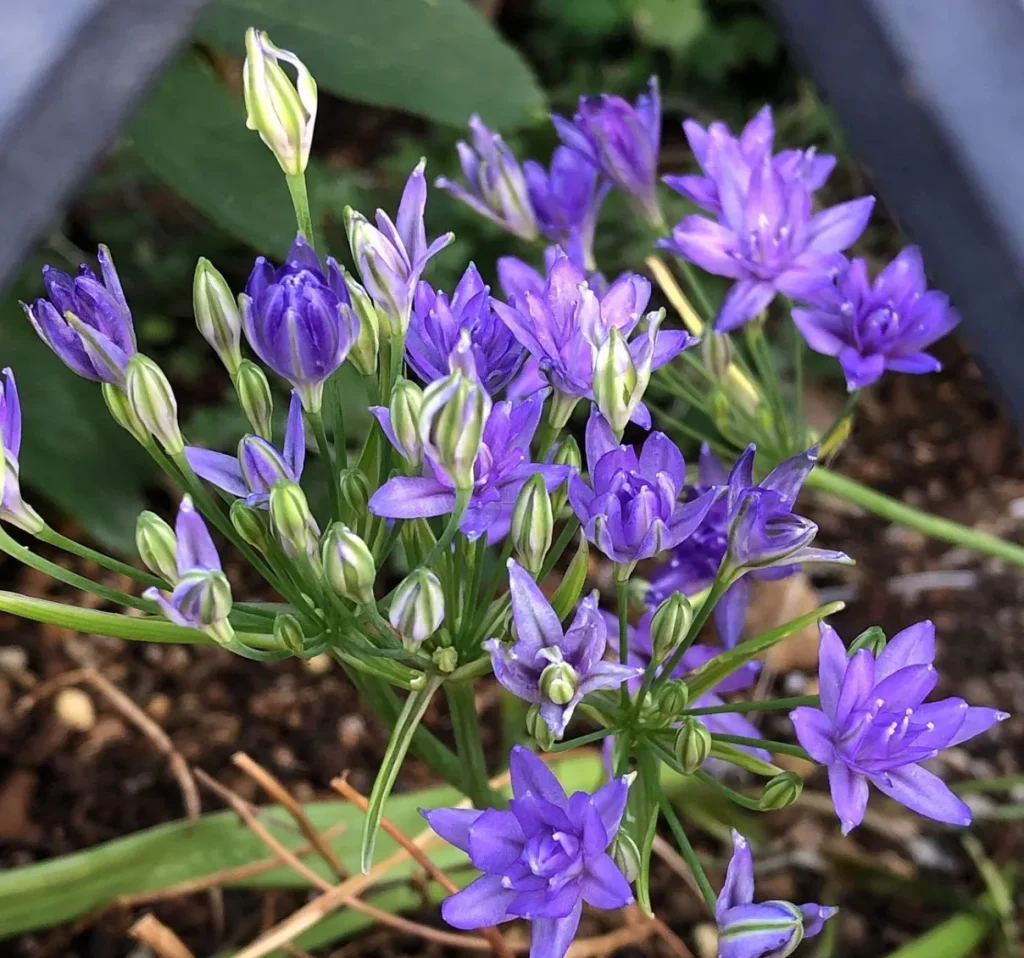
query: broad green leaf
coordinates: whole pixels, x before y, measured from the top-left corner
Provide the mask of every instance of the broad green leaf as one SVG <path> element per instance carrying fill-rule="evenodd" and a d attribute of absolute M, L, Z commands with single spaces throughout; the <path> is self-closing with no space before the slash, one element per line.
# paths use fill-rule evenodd
<path fill-rule="evenodd" d="M 200 20 L 199 36 L 244 55 L 244 30 L 252 25 L 268 32 L 275 43 L 293 51 L 302 59 L 322 87 L 347 98 L 407 111 L 444 123 L 463 126 L 474 112 L 492 126 L 508 128 L 539 118 L 546 109 L 544 97 L 527 64 L 466 0 L 218 0 Z"/>
<path fill-rule="evenodd" d="M 696 41 L 705 30 L 708 20 L 703 0 L 632 0 L 634 27 L 641 38 L 650 45 L 676 51 L 684 50 Z"/>
<path fill-rule="evenodd" d="M 965 912 L 953 916 L 898 950 L 889 954 L 886 958 L 968 958 L 977 954 L 977 950 L 997 925 L 995 915 Z"/>

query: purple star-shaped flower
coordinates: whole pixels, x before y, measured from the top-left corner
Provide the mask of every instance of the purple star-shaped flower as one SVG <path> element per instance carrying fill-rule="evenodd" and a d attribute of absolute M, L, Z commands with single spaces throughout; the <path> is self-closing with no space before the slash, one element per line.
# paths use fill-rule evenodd
<path fill-rule="evenodd" d="M 540 704 L 540 714 L 554 735 L 561 737 L 576 707 L 587 693 L 603 688 L 619 687 L 621 683 L 642 673 L 642 669 L 604 660 L 608 642 L 607 623 L 598 608 L 598 597 L 596 591 L 580 602 L 574 621 L 564 633 L 558 616 L 531 576 L 513 560 L 509 560 L 510 597 L 517 640 L 510 647 L 493 638 L 483 643 L 491 657 L 496 678 L 508 690 L 525 701 Z"/>
<path fill-rule="evenodd" d="M 865 261 L 859 258 L 843 264 L 833 277 L 820 284 L 811 284 L 799 297 L 813 308 L 792 310 L 793 319 L 809 346 L 817 352 L 838 357 L 850 390 L 859 389 L 878 379 L 885 370 L 918 374 L 940 371 L 941 363 L 923 350 L 953 329 L 961 319 L 946 295 L 936 290 L 928 290 L 920 248 L 911 246 L 901 251 L 871 283 Z"/>
<path fill-rule="evenodd" d="M 519 745 L 509 754 L 513 796 L 509 810 L 444 808 L 421 811 L 433 830 L 445 840 L 468 854 L 471 863 L 484 874 L 442 903 L 442 915 L 450 925 L 464 930 L 485 927 L 522 917 L 532 922 L 530 958 L 563 958 L 577 931 L 584 902 L 598 909 L 617 909 L 634 901 L 630 886 L 607 851 L 618 831 L 626 805 L 631 776 L 614 779 L 591 795 L 580 791 L 568 798 L 555 776 L 539 758 Z"/>
<path fill-rule="evenodd" d="M 952 697 L 934 702 L 924 702 L 939 680 L 934 664 L 935 632 L 933 623 L 924 620 L 895 635 L 877 657 L 868 649 L 860 649 L 850 658 L 838 633 L 824 622 L 820 627 L 819 673 L 821 708 L 800 707 L 789 713 L 799 742 L 815 760 L 827 766 L 833 801 L 845 835 L 864 819 L 870 783 L 915 812 L 942 822 L 963 826 L 971 823 L 971 809 L 936 776 L 918 763 L 935 756 L 939 750 L 973 738 L 1009 716 L 995 709 L 969 706 L 962 698 Z"/>

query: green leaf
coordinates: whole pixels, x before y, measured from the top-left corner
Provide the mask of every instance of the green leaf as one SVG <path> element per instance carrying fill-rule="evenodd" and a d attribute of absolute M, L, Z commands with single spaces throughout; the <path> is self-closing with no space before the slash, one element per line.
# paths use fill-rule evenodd
<path fill-rule="evenodd" d="M 694 43 L 705 30 L 708 20 L 702 0 L 633 0 L 633 24 L 639 36 L 650 45 L 676 51 L 684 50 Z"/>
<path fill-rule="evenodd" d="M 244 30 L 252 25 L 267 31 L 275 43 L 297 53 L 323 87 L 339 95 L 372 104 L 396 108 L 461 127 L 476 112 L 492 126 L 508 128 L 540 118 L 546 109 L 544 96 L 527 64 L 465 0 L 287 0 L 218 0 L 200 20 L 199 35 L 243 55 Z"/>
<path fill-rule="evenodd" d="M 587 577 L 589 552 L 587 539 L 581 535 L 577 549 L 551 600 L 554 609 L 560 620 L 564 620 L 576 606 Z"/>

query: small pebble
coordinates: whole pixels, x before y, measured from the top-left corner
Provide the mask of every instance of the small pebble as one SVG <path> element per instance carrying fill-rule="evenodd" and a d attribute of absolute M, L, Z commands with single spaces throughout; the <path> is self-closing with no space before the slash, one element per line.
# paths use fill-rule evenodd
<path fill-rule="evenodd" d="M 717 928 L 714 924 L 704 923 L 695 927 L 693 933 L 694 944 L 699 958 L 715 958 L 718 953 L 718 937 Z"/>
<path fill-rule="evenodd" d="M 26 650 L 19 646 L 2 646 L 0 650 L 0 671 L 13 675 L 19 675 L 25 672 L 28 666 L 28 656 Z"/>
<path fill-rule="evenodd" d="M 54 709 L 59 718 L 68 726 L 79 731 L 89 731 L 94 727 L 96 720 L 96 714 L 94 704 L 88 694 L 79 688 L 68 688 L 61 691 L 55 699 Z"/>
<path fill-rule="evenodd" d="M 330 655 L 326 653 L 322 653 L 304 661 L 303 665 L 307 671 L 314 675 L 321 675 L 326 673 L 331 668 L 332 662 Z"/>

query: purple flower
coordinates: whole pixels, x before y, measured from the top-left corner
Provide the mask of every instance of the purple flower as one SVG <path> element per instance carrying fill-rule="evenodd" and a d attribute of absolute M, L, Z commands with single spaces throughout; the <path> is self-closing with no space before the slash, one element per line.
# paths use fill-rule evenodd
<path fill-rule="evenodd" d="M 593 242 L 599 209 L 611 186 L 593 165 L 573 149 L 561 145 L 554 151 L 549 172 L 537 161 L 525 161 L 524 170 L 529 191 L 541 230 L 544 235 L 565 249 L 572 260 L 584 268 L 594 269 Z"/>
<path fill-rule="evenodd" d="M 590 486 L 577 475 L 570 477 L 569 499 L 588 539 L 617 564 L 632 564 L 678 545 L 698 528 L 721 493 L 721 488 L 710 489 L 689 503 L 679 503 L 679 495 L 685 484 L 685 461 L 677 446 L 661 432 L 649 433 L 638 458 L 633 448 L 618 444 L 608 424 L 596 410 L 592 410 L 586 433 L 586 451 Z"/>
<path fill-rule="evenodd" d="M 871 283 L 865 261 L 859 258 L 843 264 L 832 280 L 809 288 L 799 297 L 812 305 L 813 309 L 793 309 L 793 320 L 811 348 L 820 353 L 838 357 L 850 390 L 862 388 L 879 378 L 885 370 L 919 374 L 940 371 L 941 363 L 923 350 L 952 330 L 961 319 L 944 293 L 928 289 L 919 247 L 906 247 Z"/>
<path fill-rule="evenodd" d="M 33 508 L 24 502 L 20 488 L 20 467 L 19 460 L 22 436 L 22 422 L 20 402 L 13 371 L 9 367 L 2 370 L 4 381 L 0 391 L 0 422 L 4 459 L 3 469 L 0 473 L 0 486 L 2 493 L 0 504 L 0 520 L 7 521 L 33 534 L 41 531 L 45 524 Z"/>
<path fill-rule="evenodd" d="M 527 702 L 540 703 L 540 714 L 555 737 L 562 737 L 576 707 L 586 694 L 603 688 L 618 687 L 624 681 L 642 674 L 641 668 L 604 661 L 607 644 L 607 623 L 598 608 L 598 596 L 596 591 L 582 601 L 568 630 L 563 632 L 558 616 L 529 573 L 513 560 L 508 561 L 512 613 L 517 639 L 510 648 L 494 637 L 483 644 L 491 656 L 495 676 L 506 689 Z"/>
<path fill-rule="evenodd" d="M 494 310 L 539 365 L 541 373 L 554 389 L 559 411 L 554 420 L 556 427 L 564 425 L 576 402 L 582 398 L 592 399 L 595 359 L 613 327 L 628 337 L 640 322 L 650 297 L 650 284 L 644 277 L 626 272 L 600 295 L 589 285 L 585 272 L 559 250 L 551 262 L 542 293 L 533 284 L 527 265 L 503 262 L 501 279 L 517 289 L 507 304 L 492 300 Z M 636 364 L 649 364 L 649 369 L 657 369 L 697 341 L 682 329 L 638 334 L 628 346 Z M 647 429 L 650 425 L 650 413 L 641 403 L 633 419 Z"/>
<path fill-rule="evenodd" d="M 664 182 L 700 207 L 717 216 L 723 213 L 717 180 L 719 167 L 718 156 L 724 147 L 733 156 L 737 154 L 750 169 L 759 164 L 767 157 L 771 157 L 772 165 L 785 181 L 801 184 L 812 192 L 823 186 L 836 164 L 836 156 L 820 154 L 813 148 L 806 150 L 786 150 L 774 155 L 772 149 L 775 132 L 770 106 L 764 106 L 747 124 L 739 136 L 734 137 L 726 123 L 714 122 L 706 129 L 694 120 L 684 121 L 683 128 L 703 175 L 669 175 L 662 178 Z"/>
<path fill-rule="evenodd" d="M 460 525 L 460 531 L 473 541 L 486 533 L 490 544 L 498 542 L 509 533 L 514 505 L 522 486 L 531 475 L 538 472 L 544 475 L 547 488 L 551 492 L 567 478 L 568 468 L 530 462 L 530 445 L 537 428 L 547 391 L 535 394 L 522 402 L 503 401 L 494 404 L 487 419 L 473 466 L 474 483 L 471 501 Z M 394 476 L 373 494 L 368 504 L 372 513 L 392 519 L 442 516 L 453 512 L 456 501 L 455 485 L 431 448 L 425 445 L 423 475 L 416 477 Z M 403 451 L 391 428 L 387 407 L 371 407 L 395 448 Z"/>
<path fill-rule="evenodd" d="M 778 292 L 797 295 L 815 281 L 827 277 L 841 259 L 836 257 L 860 236 L 867 224 L 875 198 L 864 197 L 812 214 L 810 190 L 801 178 L 787 179 L 767 155 L 751 168 L 744 159 L 737 141 L 722 139 L 715 156 L 714 179 L 722 210 L 716 221 L 700 215 L 688 215 L 674 229 L 671 237 L 657 243 L 709 272 L 736 280 L 722 305 L 715 326 L 720 331 L 733 330 L 764 311 Z"/>
<path fill-rule="evenodd" d="M 828 767 L 832 798 L 845 835 L 864 819 L 870 782 L 887 795 L 919 814 L 946 823 L 963 826 L 971 823 L 971 810 L 936 776 L 917 763 L 936 756 L 939 750 L 973 738 L 1009 716 L 992 708 L 972 707 L 956 696 L 935 702 L 924 702 L 939 680 L 934 666 L 935 634 L 933 622 L 923 620 L 895 635 L 877 657 L 865 648 L 849 656 L 839 635 L 824 622 L 820 626 L 819 674 L 821 709 L 801 706 L 789 713 L 799 741 L 812 758 Z"/>
<path fill-rule="evenodd" d="M 468 120 L 472 145 L 460 140 L 456 146 L 468 189 L 441 176 L 434 182 L 437 187 L 447 191 L 479 213 L 526 241 L 531 241 L 537 238 L 537 222 L 523 169 L 500 135 L 487 128 L 476 114 Z"/>
<path fill-rule="evenodd" d="M 296 238 L 283 265 L 276 270 L 263 255 L 257 258 L 240 301 L 244 333 L 251 347 L 266 364 L 295 387 L 306 410 L 315 414 L 320 408 L 324 381 L 342 364 L 358 334 L 359 326 L 341 270 L 333 258 L 328 257 L 326 277 L 316 253 L 300 233 Z"/>
<path fill-rule="evenodd" d="M 635 107 L 619 96 L 605 94 L 595 97 L 581 97 L 572 122 L 554 114 L 551 119 L 562 142 L 580 155 L 618 187 L 638 200 L 647 218 L 653 223 L 662 221 L 656 194 L 656 179 L 661 127 L 661 105 L 657 77 L 651 77 L 648 92 L 638 96 Z"/>
<path fill-rule="evenodd" d="M 229 628 L 227 619 L 232 603 L 231 589 L 223 570 L 215 545 L 201 516 L 195 511 L 191 498 L 186 495 L 181 501 L 175 525 L 177 574 L 178 579 L 172 592 L 168 596 L 155 588 L 146 589 L 143 596 L 156 602 L 169 620 L 180 626 L 213 631 L 217 633 Z"/>
<path fill-rule="evenodd" d="M 616 778 L 591 795 L 578 791 L 568 798 L 555 776 L 539 758 L 520 745 L 511 749 L 510 764 L 513 797 L 509 810 L 444 808 L 421 811 L 433 830 L 445 840 L 468 854 L 471 863 L 484 874 L 442 903 L 442 915 L 449 924 L 460 929 L 487 927 L 520 917 L 532 921 L 530 958 L 562 958 L 575 936 L 584 902 L 598 909 L 617 909 L 633 902 L 631 888 L 607 851 L 618 831 L 626 804 L 631 776 Z"/>
<path fill-rule="evenodd" d="M 787 901 L 770 901 L 754 905 L 754 874 L 752 856 L 749 843 L 738 831 L 732 830 L 734 851 L 728 867 L 725 883 L 718 898 L 715 917 L 719 928 L 719 958 L 785 958 L 793 953 L 803 939 L 813 937 L 821 931 L 825 921 L 837 913 L 837 908 L 812 904 L 797 906 Z"/>
<path fill-rule="evenodd" d="M 31 306 L 21 304 L 36 331 L 43 340 L 72 371 L 87 379 L 124 386 L 127 361 L 137 350 L 132 317 L 108 248 L 101 245 L 97 253 L 102 279 L 87 265 L 82 264 L 75 279 L 60 270 L 46 265 L 41 273 L 48 298 L 37 299 Z"/>
<path fill-rule="evenodd" d="M 427 245 L 424 220 L 427 190 L 424 172 L 426 160 L 421 160 L 406 182 L 395 222 L 381 209 L 376 212 L 376 228 L 361 214 L 346 207 L 345 213 L 346 227 L 353 257 L 365 288 L 377 305 L 386 313 L 395 331 L 403 335 L 408 327 L 414 292 L 428 261 L 453 241 L 455 234 L 448 232 Z"/>
<path fill-rule="evenodd" d="M 185 453 L 191 467 L 200 476 L 226 492 L 243 498 L 247 505 L 265 510 L 269 508 L 269 497 L 271 489 L 276 482 L 283 479 L 298 483 L 302 473 L 305 456 L 305 438 L 301 403 L 298 392 L 294 389 L 290 403 L 283 454 L 264 438 L 250 433 L 239 442 L 237 458 L 219 452 L 187 445 Z"/>
<path fill-rule="evenodd" d="M 448 375 L 450 355 L 458 344 L 462 330 L 468 330 L 477 374 L 487 391 L 493 396 L 506 386 L 519 370 L 524 358 L 523 347 L 496 315 L 491 307 L 489 288 L 483 282 L 475 266 L 471 263 L 464 273 L 451 299 L 443 292 L 436 292 L 425 280 L 418 283 L 406 343 L 406 355 L 409 363 L 426 384 Z"/>

